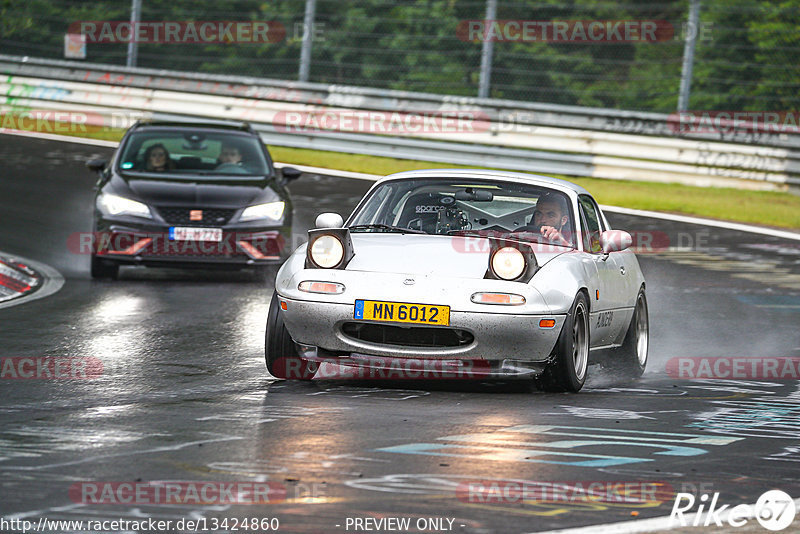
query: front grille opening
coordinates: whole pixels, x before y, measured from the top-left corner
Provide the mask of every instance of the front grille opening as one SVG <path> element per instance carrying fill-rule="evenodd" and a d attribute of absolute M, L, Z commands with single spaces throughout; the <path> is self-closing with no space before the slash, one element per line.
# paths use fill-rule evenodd
<path fill-rule="evenodd" d="M 129 256 L 142 257 L 176 257 L 241 258 L 249 258 L 248 254 L 241 250 L 234 238 L 234 234 L 223 234 L 223 240 L 219 242 L 205 241 L 187 241 L 168 240 L 168 233 L 135 234 L 131 233 L 111 232 L 105 246 L 108 253 L 121 253 Z M 264 253 L 264 246 L 260 243 L 252 243 L 260 250 Z"/>
<path fill-rule="evenodd" d="M 174 207 L 157 207 L 158 211 L 165 221 L 169 224 L 197 227 L 216 227 L 223 226 L 228 223 L 236 211 L 235 209 L 213 208 L 196 208 Z M 201 220 L 192 220 L 191 211 L 200 211 Z"/>
<path fill-rule="evenodd" d="M 468 331 L 459 329 L 426 327 L 402 327 L 389 325 L 366 323 L 347 322 L 342 325 L 342 332 L 347 336 L 360 341 L 381 344 L 416 347 L 460 347 L 470 345 L 474 340 L 474 336 Z"/>

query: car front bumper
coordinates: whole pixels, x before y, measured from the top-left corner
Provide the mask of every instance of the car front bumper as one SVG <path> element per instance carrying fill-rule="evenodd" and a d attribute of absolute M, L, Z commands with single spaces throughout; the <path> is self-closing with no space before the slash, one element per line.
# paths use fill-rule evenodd
<path fill-rule="evenodd" d="M 515 314 L 506 309 L 503 314 L 496 312 L 497 306 L 484 306 L 484 311 L 458 310 L 451 306 L 449 327 L 410 325 L 406 323 L 379 323 L 354 320 L 354 303 L 338 303 L 280 297 L 287 309 L 281 311 L 287 330 L 296 343 L 306 347 L 305 356 L 312 360 L 314 356 L 324 359 L 330 356 L 357 355 L 395 358 L 491 361 L 496 363 L 506 360 L 513 362 L 548 362 L 565 321 L 565 315 L 541 314 Z M 462 332 L 469 341 L 455 346 L 413 346 L 416 328 L 447 330 Z M 373 330 L 388 327 L 393 329 L 395 339 L 407 340 L 407 343 L 385 343 L 358 339 L 345 332 L 346 324 L 371 324 Z M 555 326 L 547 328 L 538 326 L 541 319 L 555 319 Z M 311 348 L 318 348 L 316 355 Z"/>
<path fill-rule="evenodd" d="M 170 226 L 155 224 L 132 224 L 128 221 L 122 222 L 99 219 L 96 226 L 97 230 L 92 237 L 92 254 L 122 264 L 135 264 L 156 266 L 169 264 L 187 266 L 193 265 L 244 266 L 281 264 L 289 254 L 291 235 L 291 226 L 269 227 L 246 227 L 222 226 L 222 240 L 218 242 L 208 241 L 176 241 L 170 238 Z"/>

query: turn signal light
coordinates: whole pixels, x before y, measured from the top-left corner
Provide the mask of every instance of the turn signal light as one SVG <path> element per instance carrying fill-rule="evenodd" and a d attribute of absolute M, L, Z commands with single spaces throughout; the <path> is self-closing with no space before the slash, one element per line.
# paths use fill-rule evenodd
<path fill-rule="evenodd" d="M 523 296 L 515 294 L 499 293 L 476 293 L 471 296 L 471 301 L 474 303 L 488 304 L 503 305 L 520 305 L 525 304 L 526 300 Z"/>
<path fill-rule="evenodd" d="M 556 323 L 555 319 L 540 319 L 539 324 L 540 328 L 554 328 Z"/>
<path fill-rule="evenodd" d="M 303 281 L 298 286 L 298 290 L 311 293 L 336 294 L 340 294 L 344 292 L 345 286 L 339 283 L 315 281 Z"/>

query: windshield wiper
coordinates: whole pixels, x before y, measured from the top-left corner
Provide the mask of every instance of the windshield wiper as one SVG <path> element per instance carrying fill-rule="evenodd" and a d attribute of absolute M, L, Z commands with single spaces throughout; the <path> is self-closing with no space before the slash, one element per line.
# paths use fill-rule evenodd
<path fill-rule="evenodd" d="M 420 230 L 405 228 L 383 224 L 363 224 L 359 225 L 349 226 L 349 230 L 370 229 L 378 229 L 393 232 L 405 233 L 418 234 L 427 234 L 427 232 Z"/>
<path fill-rule="evenodd" d="M 263 177 L 263 174 L 255 173 L 231 173 L 223 172 L 212 170 L 198 170 L 186 169 L 184 174 L 188 174 L 202 176 L 221 176 L 228 177 L 235 176 L 256 177 Z"/>
<path fill-rule="evenodd" d="M 491 237 L 491 235 L 483 234 L 476 230 L 451 229 L 447 231 L 447 235 L 451 235 L 458 234 L 459 236 L 472 237 Z"/>

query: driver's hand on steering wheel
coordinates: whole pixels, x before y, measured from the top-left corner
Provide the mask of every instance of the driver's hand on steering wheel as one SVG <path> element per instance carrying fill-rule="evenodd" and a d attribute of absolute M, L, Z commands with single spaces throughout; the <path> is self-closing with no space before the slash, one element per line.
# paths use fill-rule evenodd
<path fill-rule="evenodd" d="M 566 245 L 570 244 L 564 239 L 564 238 L 560 232 L 553 226 L 542 226 L 540 230 L 541 235 L 550 241 L 554 243 Z"/>

